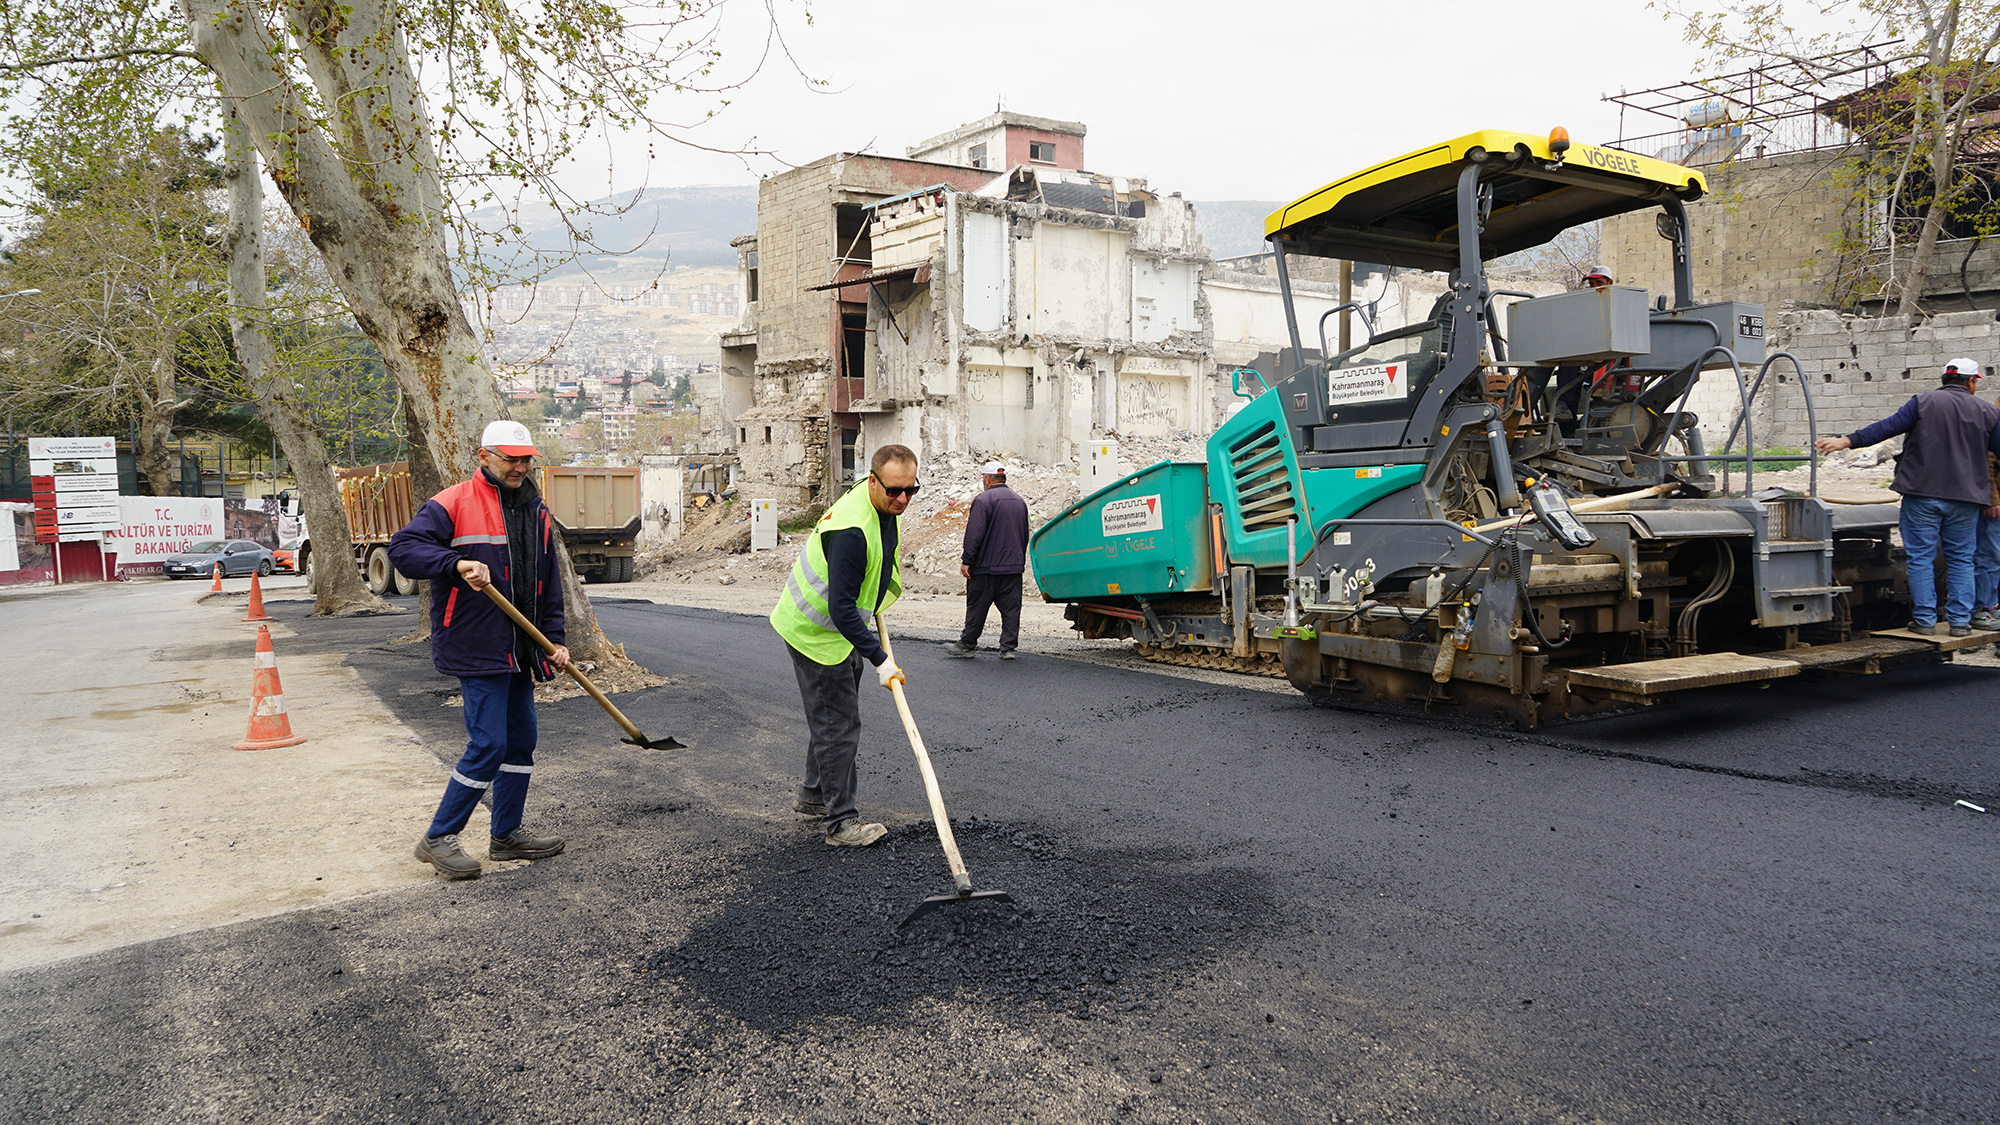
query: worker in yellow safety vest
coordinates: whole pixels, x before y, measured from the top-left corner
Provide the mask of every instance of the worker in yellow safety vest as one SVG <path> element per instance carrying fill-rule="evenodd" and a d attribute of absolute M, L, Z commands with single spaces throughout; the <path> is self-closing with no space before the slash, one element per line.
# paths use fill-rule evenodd
<path fill-rule="evenodd" d="M 798 680 L 809 731 L 804 777 L 795 799 L 795 811 L 823 819 L 829 846 L 868 846 L 887 834 L 881 823 L 862 823 L 858 813 L 856 760 L 860 731 L 858 690 L 865 658 L 884 688 L 904 680 L 903 671 L 890 659 L 869 624 L 872 616 L 893 604 L 902 592 L 897 556 L 900 516 L 918 490 L 916 455 L 906 446 L 890 444 L 875 450 L 867 479 L 847 491 L 819 520 L 769 618 L 774 628 L 786 642 Z"/>

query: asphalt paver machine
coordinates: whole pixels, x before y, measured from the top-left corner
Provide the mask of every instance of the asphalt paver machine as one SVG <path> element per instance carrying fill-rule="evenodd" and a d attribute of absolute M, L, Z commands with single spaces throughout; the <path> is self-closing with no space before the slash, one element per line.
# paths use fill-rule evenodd
<path fill-rule="evenodd" d="M 1030 551 L 1037 582 L 1087 637 L 1131 637 L 1151 659 L 1282 675 L 1317 702 L 1509 719 L 1524 728 L 1669 702 L 1686 690 L 1791 677 L 1811 668 L 1870 672 L 1995 639 L 1922 637 L 1902 629 L 1909 609 L 1892 504 L 1830 504 L 1818 496 L 1816 466 L 1803 495 L 1757 486 L 1756 460 L 1710 452 L 1688 394 L 1700 377 L 1728 379 L 1741 409 L 1720 449 L 1756 449 L 1749 405 L 1756 395 L 1799 394 L 1811 419 L 1810 386 L 1794 356 L 1765 351 L 1763 308 L 1738 301 L 1695 301 L 1686 205 L 1707 189 L 1700 172 L 1619 150 L 1574 144 L 1559 130 L 1548 137 L 1492 130 L 1455 138 L 1342 178 L 1272 213 L 1266 225 L 1290 319 L 1292 370 L 1277 379 L 1237 372 L 1243 404 L 1211 437 L 1205 463 L 1156 463 L 1086 497 L 1036 531 Z M 1618 285 L 1542 296 L 1494 290 L 1485 263 L 1550 241 L 1573 226 L 1652 209 L 1663 255 L 1671 261 L 1672 293 Z M 1303 315 L 1291 280 L 1301 258 L 1339 259 L 1444 272 L 1449 282 L 1428 317 L 1344 351 L 1329 346 L 1329 321 L 1354 305 Z"/>

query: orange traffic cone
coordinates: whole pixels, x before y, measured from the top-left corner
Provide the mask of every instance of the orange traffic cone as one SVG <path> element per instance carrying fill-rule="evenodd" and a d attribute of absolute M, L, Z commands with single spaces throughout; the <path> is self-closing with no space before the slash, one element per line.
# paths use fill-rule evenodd
<path fill-rule="evenodd" d="M 260 625 L 254 662 L 252 703 L 247 736 L 232 746 L 237 750 L 273 749 L 292 746 L 308 741 L 305 737 L 292 735 L 284 704 L 281 686 L 268 626 Z"/>
<path fill-rule="evenodd" d="M 212 582 L 210 592 L 222 592 L 223 565 L 219 562 L 214 565 Z"/>
<path fill-rule="evenodd" d="M 247 616 L 243 620 L 247 622 L 257 622 L 274 620 L 266 613 L 261 595 L 261 590 L 258 576 L 254 571 L 251 576 L 251 581 Z"/>

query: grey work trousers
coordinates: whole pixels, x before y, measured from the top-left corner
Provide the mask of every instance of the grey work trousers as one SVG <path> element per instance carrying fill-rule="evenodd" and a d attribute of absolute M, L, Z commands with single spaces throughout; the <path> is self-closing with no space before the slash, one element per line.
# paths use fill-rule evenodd
<path fill-rule="evenodd" d="M 860 735 L 859 690 L 865 662 L 858 652 L 851 652 L 843 662 L 825 666 L 788 645 L 800 689 L 809 735 L 800 799 L 824 804 L 828 830 L 858 815 L 856 760 Z"/>
<path fill-rule="evenodd" d="M 986 623 L 990 608 L 998 607 L 1002 623 L 997 644 L 1001 651 L 1011 651 L 1017 647 L 1023 594 L 1023 577 L 1022 573 L 1004 574 L 974 574 L 967 579 L 965 620 L 959 643 L 967 648 L 976 648 Z"/>

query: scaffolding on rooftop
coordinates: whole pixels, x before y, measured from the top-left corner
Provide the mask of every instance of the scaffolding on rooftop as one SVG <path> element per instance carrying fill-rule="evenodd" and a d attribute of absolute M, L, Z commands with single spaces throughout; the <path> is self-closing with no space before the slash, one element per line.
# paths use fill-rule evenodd
<path fill-rule="evenodd" d="M 1619 137 L 1612 147 L 1694 167 L 1720 164 L 1743 155 L 1762 157 L 1843 148 L 1856 138 L 1849 116 L 1857 94 L 1892 78 L 1891 61 L 1879 52 L 1901 41 L 1893 39 L 1811 58 L 1755 67 L 1715 77 L 1677 82 L 1642 91 L 1605 95 L 1603 99 L 1619 106 Z M 1645 131 L 1664 122 L 1672 122 L 1671 128 Z"/>

